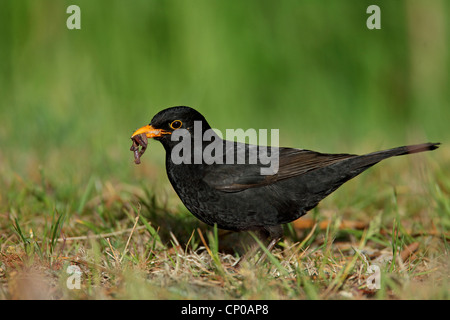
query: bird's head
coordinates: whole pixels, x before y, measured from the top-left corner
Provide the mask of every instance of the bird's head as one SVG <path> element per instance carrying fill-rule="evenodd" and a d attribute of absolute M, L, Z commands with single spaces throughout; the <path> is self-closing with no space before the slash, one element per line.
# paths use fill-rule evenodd
<path fill-rule="evenodd" d="M 133 133 L 132 138 L 137 135 L 141 134 L 145 134 L 148 138 L 152 138 L 160 141 L 165 146 L 171 145 L 171 135 L 175 130 L 182 129 L 187 129 L 193 137 L 194 131 L 194 125 L 195 121 L 201 121 L 202 125 L 202 132 L 211 128 L 201 113 L 192 108 L 184 106 L 178 106 L 165 109 L 156 114 L 148 125 L 142 127 Z"/>

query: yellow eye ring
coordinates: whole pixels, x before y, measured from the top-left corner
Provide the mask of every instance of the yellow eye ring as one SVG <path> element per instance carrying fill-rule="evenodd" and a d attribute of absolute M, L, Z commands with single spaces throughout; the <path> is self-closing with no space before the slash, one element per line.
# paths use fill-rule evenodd
<path fill-rule="evenodd" d="M 174 130 L 179 129 L 182 125 L 182 121 L 178 120 L 174 120 L 171 124 L 170 122 L 170 127 Z"/>

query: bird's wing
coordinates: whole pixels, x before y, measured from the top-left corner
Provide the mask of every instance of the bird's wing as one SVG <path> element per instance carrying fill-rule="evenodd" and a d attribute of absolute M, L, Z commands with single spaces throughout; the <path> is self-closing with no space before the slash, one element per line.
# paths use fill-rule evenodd
<path fill-rule="evenodd" d="M 259 187 L 274 183 L 281 180 L 298 176 L 306 173 L 310 171 L 325 167 L 335 163 L 356 156 L 349 154 L 325 154 L 308 150 L 288 148 L 279 148 L 279 155 L 278 170 L 275 174 L 267 175 L 261 175 L 261 168 L 267 168 L 271 165 L 262 165 L 258 160 L 258 164 L 219 164 L 207 166 L 204 171 L 203 180 L 210 186 L 216 189 L 226 192 L 238 192 L 250 188 Z"/>

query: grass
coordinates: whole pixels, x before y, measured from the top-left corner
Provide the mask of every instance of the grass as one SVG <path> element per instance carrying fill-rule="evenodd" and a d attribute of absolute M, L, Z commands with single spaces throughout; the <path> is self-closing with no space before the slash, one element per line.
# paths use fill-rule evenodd
<path fill-rule="evenodd" d="M 9 211 L 2 211 L 0 247 L 0 299 L 40 298 L 49 299 L 310 299 L 449 299 L 448 268 L 449 180 L 434 180 L 447 165 L 435 155 L 442 151 L 442 158 L 449 157 L 444 148 L 434 154 L 384 163 L 343 187 L 306 216 L 285 228 L 285 237 L 261 264 L 255 265 L 256 258 L 243 263 L 240 269 L 232 267 L 240 255 L 236 245 L 246 234 L 228 233 L 203 225 L 182 208 L 172 192 L 162 201 L 158 191 L 92 178 L 78 192 L 71 203 L 62 209 L 66 197 L 54 190 L 70 188 L 65 182 L 48 177 L 26 182 L 17 176 L 6 182 Z M 81 271 L 81 289 L 67 288 L 67 267 L 77 265 Z M 379 289 L 370 288 L 367 283 L 370 265 L 378 265 L 381 274 Z M 425 177 L 413 168 L 418 160 L 432 164 Z M 343 199 L 350 199 L 356 189 L 367 201 L 362 205 L 357 198 L 344 205 Z"/>
<path fill-rule="evenodd" d="M 132 7 L 118 0 L 76 1 L 81 9 L 81 30 L 66 29 L 68 1 L 1 0 L 0 9 L 0 298 L 100 299 L 137 298 L 166 299 L 366 299 L 449 298 L 448 282 L 450 217 L 449 84 L 448 2 L 433 0 L 424 5 L 419 2 L 379 0 L 383 29 L 370 32 L 366 27 L 368 1 L 272 1 L 268 0 L 226 1 L 135 0 Z M 203 225 L 184 208 L 168 183 L 164 170 L 164 149 L 152 141 L 139 166 L 133 165 L 129 138 L 134 129 L 148 123 L 155 112 L 172 105 L 189 105 L 201 111 L 213 126 L 224 132 L 228 128 L 280 128 L 280 145 L 334 153 L 363 153 L 411 143 L 442 142 L 442 147 L 431 153 L 401 157 L 383 162 L 339 189 L 301 220 L 285 226 L 285 237 L 259 266 L 246 262 L 239 271 L 231 266 L 253 240 L 249 235 L 225 232 Z M 81 289 L 67 288 L 69 266 L 77 266 L 81 272 Z M 366 281 L 373 264 L 380 266 L 380 289 L 369 289 Z"/>

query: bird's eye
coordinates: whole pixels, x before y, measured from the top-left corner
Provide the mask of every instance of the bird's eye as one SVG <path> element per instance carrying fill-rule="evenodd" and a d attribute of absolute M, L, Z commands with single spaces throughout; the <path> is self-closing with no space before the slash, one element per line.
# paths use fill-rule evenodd
<path fill-rule="evenodd" d="M 182 125 L 182 122 L 179 120 L 174 120 L 171 124 L 170 122 L 170 127 L 175 130 L 175 129 L 179 129 Z"/>

